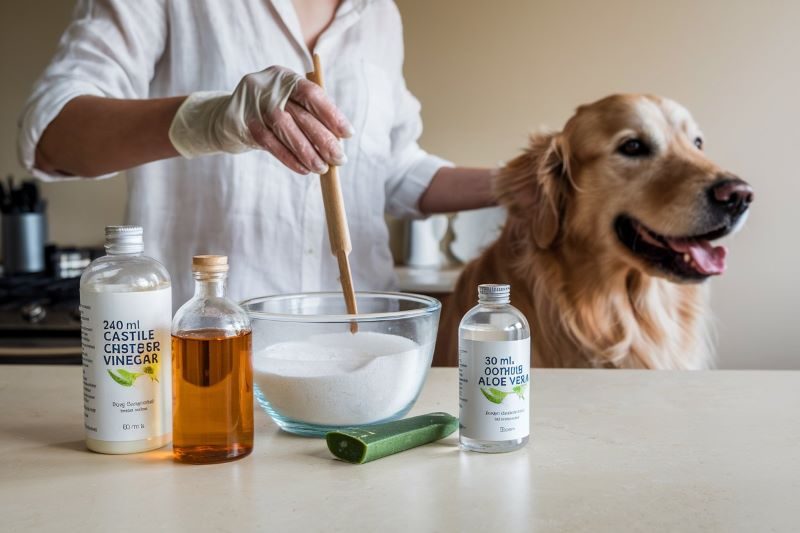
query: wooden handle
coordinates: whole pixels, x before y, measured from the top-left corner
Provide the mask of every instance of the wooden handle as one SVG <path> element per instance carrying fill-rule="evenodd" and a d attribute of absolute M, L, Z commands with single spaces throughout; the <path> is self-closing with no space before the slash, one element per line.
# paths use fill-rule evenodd
<path fill-rule="evenodd" d="M 352 247 L 337 167 L 332 165 L 326 173 L 320 176 L 323 200 L 332 254 L 337 258 L 340 275 L 340 281 L 343 291 L 348 314 L 357 314 L 357 308 L 348 255 L 351 251 Z M 324 83 L 321 62 L 318 54 L 313 54 L 313 60 L 314 70 L 306 75 L 309 80 L 324 88 Z M 357 330 L 357 324 L 353 322 L 350 329 L 354 334 Z"/>
<path fill-rule="evenodd" d="M 352 251 L 352 247 L 340 183 L 338 175 L 338 168 L 330 165 L 328 172 L 320 176 L 323 200 L 332 254 L 337 255 L 341 252 L 348 254 Z"/>

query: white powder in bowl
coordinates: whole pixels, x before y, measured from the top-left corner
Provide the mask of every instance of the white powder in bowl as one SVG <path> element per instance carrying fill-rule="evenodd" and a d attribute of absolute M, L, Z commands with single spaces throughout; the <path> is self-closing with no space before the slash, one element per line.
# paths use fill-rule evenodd
<path fill-rule="evenodd" d="M 355 334 L 345 333 L 315 335 L 304 341 L 278 343 L 270 346 L 254 355 L 254 380 L 271 406 L 283 416 L 304 422 L 323 425 L 350 425 L 376 422 L 396 414 L 414 400 L 430 363 L 426 356 L 430 347 L 422 346 L 407 338 L 395 335 L 370 332 L 360 332 Z"/>

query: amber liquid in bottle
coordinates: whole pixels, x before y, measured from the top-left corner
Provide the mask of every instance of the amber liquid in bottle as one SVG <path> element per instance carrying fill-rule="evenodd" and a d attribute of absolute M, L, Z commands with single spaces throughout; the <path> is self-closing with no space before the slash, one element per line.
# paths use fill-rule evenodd
<path fill-rule="evenodd" d="M 176 460 L 188 463 L 213 463 L 227 461 L 248 455 L 252 451 L 254 434 L 253 419 L 252 354 L 252 335 L 249 331 L 239 335 L 226 337 L 224 331 L 210 329 L 176 333 L 172 335 L 173 369 L 173 451 Z"/>

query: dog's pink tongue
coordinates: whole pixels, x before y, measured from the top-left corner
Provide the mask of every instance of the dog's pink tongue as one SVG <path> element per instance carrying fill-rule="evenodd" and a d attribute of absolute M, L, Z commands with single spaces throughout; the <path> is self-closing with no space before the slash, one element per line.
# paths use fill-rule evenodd
<path fill-rule="evenodd" d="M 688 253 L 693 260 L 700 272 L 706 275 L 718 275 L 723 273 L 726 267 L 725 260 L 727 253 L 727 249 L 723 246 L 712 246 L 710 242 L 705 240 L 670 240 L 669 243 L 671 248 L 675 251 L 681 253 Z"/>

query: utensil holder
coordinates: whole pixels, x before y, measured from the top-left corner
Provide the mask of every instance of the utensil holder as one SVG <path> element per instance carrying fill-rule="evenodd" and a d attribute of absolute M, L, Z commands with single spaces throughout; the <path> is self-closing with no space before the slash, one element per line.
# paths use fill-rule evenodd
<path fill-rule="evenodd" d="M 25 273 L 37 273 L 45 270 L 45 244 L 47 240 L 47 225 L 45 212 L 28 212 L 26 213 L 11 213 L 2 215 L 2 254 L 4 271 L 5 275 Z"/>

